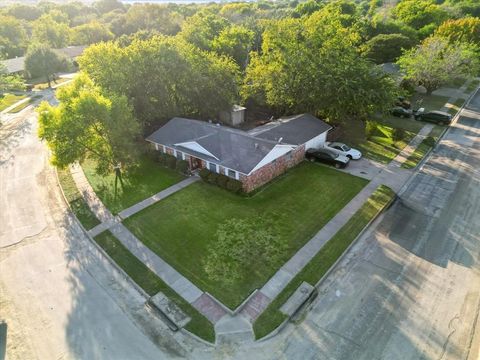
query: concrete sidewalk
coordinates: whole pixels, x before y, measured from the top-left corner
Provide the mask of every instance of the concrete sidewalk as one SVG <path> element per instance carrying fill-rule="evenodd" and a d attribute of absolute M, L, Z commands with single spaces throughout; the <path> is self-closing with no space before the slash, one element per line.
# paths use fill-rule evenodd
<path fill-rule="evenodd" d="M 156 194 L 130 207 L 119 212 L 118 215 L 122 220 L 127 218 L 141 211 L 146 208 L 184 188 L 197 181 L 201 179 L 197 176 L 192 176 L 188 178 L 163 190 Z"/>
<path fill-rule="evenodd" d="M 147 247 L 132 233 L 121 223 L 121 217 L 113 215 L 105 206 L 98 197 L 89 183 L 80 165 L 76 165 L 71 167 L 72 176 L 80 192 L 91 210 L 102 222 L 87 233 L 93 238 L 104 231 L 108 230 L 135 256 L 180 296 L 214 324 L 228 313 L 222 306 L 219 301 L 215 299 L 201 290 L 162 259 Z M 154 203 L 184 188 L 199 179 L 198 177 L 191 177 L 182 181 L 123 211 L 123 218 L 128 217 Z"/>

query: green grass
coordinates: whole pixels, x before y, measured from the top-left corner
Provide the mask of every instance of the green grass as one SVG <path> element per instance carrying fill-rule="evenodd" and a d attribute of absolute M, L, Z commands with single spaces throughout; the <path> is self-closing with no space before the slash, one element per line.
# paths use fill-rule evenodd
<path fill-rule="evenodd" d="M 99 221 L 91 211 L 83 198 L 81 194 L 78 190 L 74 181 L 68 168 L 66 169 L 57 169 L 59 181 L 64 193 L 66 198 L 70 205 L 72 211 L 84 227 L 88 230 L 100 223 Z"/>
<path fill-rule="evenodd" d="M 408 157 L 404 163 L 402 163 L 401 167 L 404 168 L 408 169 L 416 167 L 418 164 L 424 157 L 432 147 L 426 143 L 426 142 L 425 138 L 417 147 L 413 153 Z"/>
<path fill-rule="evenodd" d="M 381 185 L 349 220 L 324 246 L 304 268 L 297 276 L 293 278 L 287 286 L 257 319 L 253 325 L 255 336 L 258 339 L 267 335 L 280 325 L 287 317 L 279 311 L 280 307 L 284 304 L 300 285 L 304 281 L 314 285 L 320 280 L 371 220 L 390 202 L 395 193 L 388 187 Z"/>
<path fill-rule="evenodd" d="M 236 308 L 253 290 L 262 286 L 282 264 L 286 261 L 320 229 L 364 187 L 367 181 L 325 166 L 304 162 L 277 179 L 252 197 L 240 196 L 203 182 L 197 182 L 135 215 L 125 220 L 124 224 L 153 251 L 202 289 L 210 293 L 232 309 Z M 218 225 L 229 219 L 236 218 L 253 221 L 260 216 L 273 223 L 280 239 L 288 244 L 288 250 L 283 258 L 273 264 L 266 264 L 261 255 L 256 260 L 256 265 L 252 268 L 242 270 L 242 279 L 227 286 L 223 283 L 214 281 L 208 277 L 204 270 L 204 260 L 208 254 L 208 245 L 215 241 Z"/>
<path fill-rule="evenodd" d="M 8 112 L 11 113 L 17 113 L 24 109 L 28 106 L 35 102 L 35 100 L 36 100 L 42 97 L 41 95 L 37 95 L 29 99 L 29 101 L 27 101 L 17 106 Z"/>
<path fill-rule="evenodd" d="M 163 282 L 160 278 L 124 247 L 115 236 L 107 231 L 95 237 L 95 240 L 119 266 L 129 275 L 131 279 L 141 287 L 148 295 L 152 296 L 159 292 L 163 293 L 186 313 L 192 320 L 186 325 L 186 329 L 206 340 L 211 342 L 215 342 L 215 334 L 213 326 L 208 319 L 207 319 Z"/>
<path fill-rule="evenodd" d="M 480 80 L 475 79 L 470 82 L 470 83 L 467 87 L 465 91 L 465 93 L 469 94 L 470 93 L 477 89 L 477 88 L 480 84 Z"/>
<path fill-rule="evenodd" d="M 441 110 L 448 101 L 450 97 L 445 97 L 441 96 L 421 94 L 417 93 L 411 99 L 412 108 L 417 109 L 422 107 L 426 109 L 426 111 L 435 110 Z"/>
<path fill-rule="evenodd" d="M 365 139 L 352 134 L 349 137 L 351 145 L 359 149 L 365 157 L 383 163 L 388 163 L 393 160 L 408 143 L 412 140 L 415 135 L 415 133 L 406 130 L 404 139 L 399 141 L 393 141 L 392 135 L 393 131 L 393 128 L 382 124 L 378 124 L 376 133 L 368 139 Z"/>
<path fill-rule="evenodd" d="M 96 163 L 92 160 L 87 160 L 82 163 L 82 167 L 88 179 L 94 190 L 107 208 L 114 213 L 116 213 L 137 203 L 174 184 L 182 180 L 184 177 L 178 173 L 170 169 L 164 168 L 145 155 L 140 158 L 138 167 L 123 175 L 124 189 L 118 183 L 118 192 L 115 198 L 115 176 L 113 172 L 106 176 L 100 176 L 95 171 Z"/>
<path fill-rule="evenodd" d="M 420 130 L 425 124 L 419 121 L 415 121 L 413 117 L 409 118 L 402 118 L 398 117 L 388 114 L 383 114 L 381 115 L 375 116 L 374 120 L 379 123 L 386 126 L 393 128 L 399 128 L 411 132 L 415 134 L 419 132 Z"/>
<path fill-rule="evenodd" d="M 459 98 L 451 105 L 453 105 L 452 107 L 448 109 L 448 113 L 454 116 L 460 109 L 460 107 L 464 104 L 465 100 L 460 98 Z"/>
<path fill-rule="evenodd" d="M 429 152 L 432 147 L 427 139 L 423 139 L 421 143 L 417 147 L 413 153 L 408 157 L 404 163 L 401 164 L 402 168 L 410 169 L 416 167 L 425 156 Z M 434 138 L 435 142 L 438 141 L 445 128 L 446 127 L 435 125 L 430 132 L 428 136 Z"/>
<path fill-rule="evenodd" d="M 8 93 L 6 94 L 0 95 L 0 112 L 17 102 L 25 98 L 27 96 L 25 95 L 17 95 Z"/>

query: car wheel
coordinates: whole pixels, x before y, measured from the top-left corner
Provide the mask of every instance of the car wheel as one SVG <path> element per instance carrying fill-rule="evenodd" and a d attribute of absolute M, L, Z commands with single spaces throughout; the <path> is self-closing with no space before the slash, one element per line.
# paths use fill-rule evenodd
<path fill-rule="evenodd" d="M 336 169 L 340 169 L 341 167 L 342 166 L 338 163 L 335 163 L 335 167 Z"/>
<path fill-rule="evenodd" d="M 352 160 L 352 156 L 350 155 L 345 156 L 350 159 L 351 160 Z"/>
<path fill-rule="evenodd" d="M 312 157 L 311 157 L 307 159 L 311 162 L 315 162 L 315 159 Z"/>

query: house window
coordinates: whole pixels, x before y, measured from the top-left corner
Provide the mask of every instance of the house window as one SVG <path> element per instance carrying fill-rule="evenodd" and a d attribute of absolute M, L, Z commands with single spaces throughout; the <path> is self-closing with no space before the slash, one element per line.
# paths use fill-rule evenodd
<path fill-rule="evenodd" d="M 292 151 L 289 151 L 286 155 L 286 159 L 289 160 L 293 159 L 292 158 Z"/>
<path fill-rule="evenodd" d="M 236 171 L 232 170 L 229 169 L 228 172 L 228 176 L 232 178 L 236 179 Z"/>
<path fill-rule="evenodd" d="M 209 165 L 209 170 L 213 172 L 217 172 L 217 168 L 216 164 L 210 162 Z"/>
<path fill-rule="evenodd" d="M 176 158 L 180 160 L 184 159 L 183 158 L 183 153 L 179 151 L 176 151 Z"/>

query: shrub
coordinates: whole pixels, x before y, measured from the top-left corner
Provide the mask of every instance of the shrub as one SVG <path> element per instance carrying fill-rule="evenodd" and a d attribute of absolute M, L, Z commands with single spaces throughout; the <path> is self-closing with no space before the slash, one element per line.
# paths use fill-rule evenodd
<path fill-rule="evenodd" d="M 226 188 L 231 191 L 235 193 L 239 193 L 242 189 L 242 184 L 240 181 L 233 179 L 228 179 L 227 186 Z"/>
<path fill-rule="evenodd" d="M 435 140 L 432 136 L 430 136 L 426 137 L 423 141 L 425 145 L 426 144 L 428 146 L 432 147 L 434 146 L 436 141 Z"/>
<path fill-rule="evenodd" d="M 166 166 L 167 165 L 167 161 L 168 155 L 164 153 L 160 153 L 157 158 L 159 163 L 162 165 Z"/>
<path fill-rule="evenodd" d="M 369 139 L 374 136 L 377 130 L 377 123 L 374 121 L 367 121 L 366 123 L 365 132 L 367 139 Z"/>
<path fill-rule="evenodd" d="M 189 169 L 188 162 L 185 160 L 177 160 L 176 165 L 176 170 L 184 174 L 187 174 Z"/>
<path fill-rule="evenodd" d="M 405 130 L 398 128 L 394 128 L 392 132 L 392 138 L 394 142 L 400 141 L 405 139 L 406 134 Z"/>
<path fill-rule="evenodd" d="M 177 159 L 173 156 L 171 155 L 167 155 L 166 158 L 166 164 L 169 168 L 174 169 L 176 168 Z"/>
<path fill-rule="evenodd" d="M 219 174 L 216 181 L 217 181 L 217 185 L 223 188 L 227 188 L 227 182 L 228 182 L 230 178 L 228 176 L 221 174 Z"/>
<path fill-rule="evenodd" d="M 200 177 L 205 181 L 208 181 L 208 176 L 210 175 L 210 171 L 208 169 L 204 168 L 202 168 L 199 172 Z"/>
<path fill-rule="evenodd" d="M 217 182 L 218 174 L 213 172 L 209 172 L 211 173 L 208 176 L 207 181 L 212 184 L 215 184 L 216 186 Z"/>

